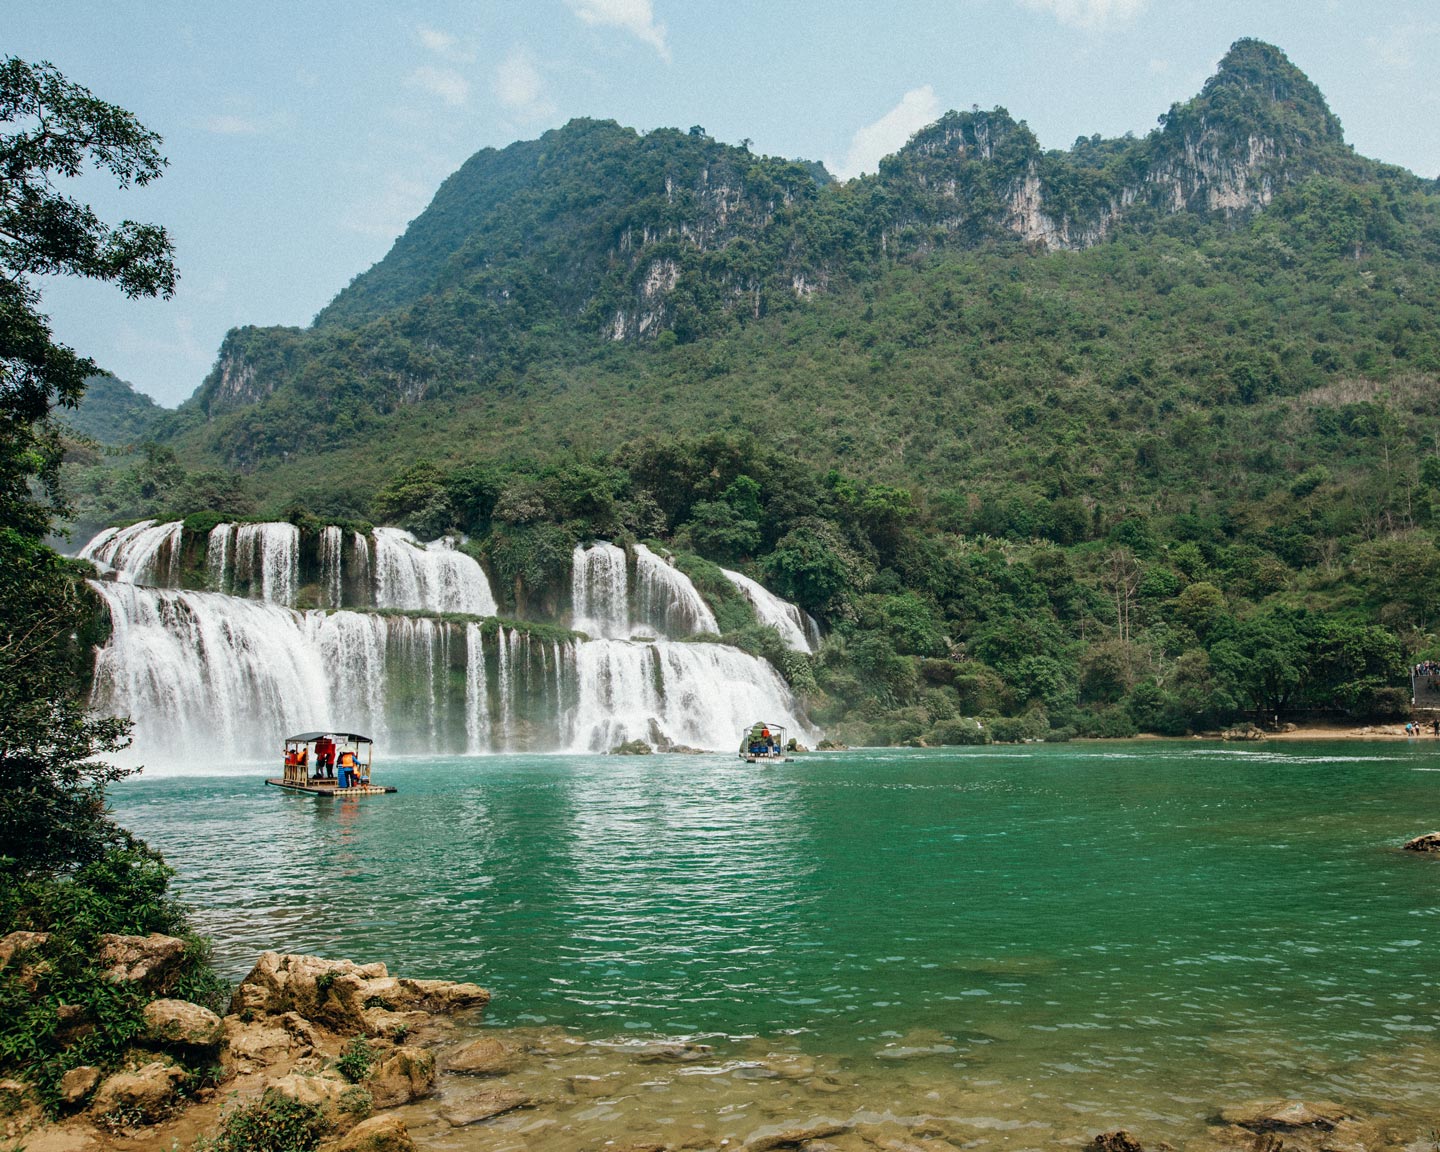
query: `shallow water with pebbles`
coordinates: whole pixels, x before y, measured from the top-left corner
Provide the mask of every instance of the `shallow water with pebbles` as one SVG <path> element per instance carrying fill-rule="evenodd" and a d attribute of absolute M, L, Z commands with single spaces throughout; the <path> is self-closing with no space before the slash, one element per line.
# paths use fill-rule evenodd
<path fill-rule="evenodd" d="M 165 852 L 229 976 L 239 977 L 263 948 L 386 961 L 399 974 L 479 980 L 496 993 L 487 1022 L 531 1052 L 503 1084 L 517 1084 L 537 1105 L 457 1128 L 439 1115 L 450 1097 L 496 1090 L 496 1082 L 445 1077 L 439 1099 L 413 1106 L 412 1126 L 433 1148 L 600 1147 L 607 1139 L 710 1147 L 817 1117 L 910 1139 L 1019 1148 L 1073 1142 L 1115 1126 L 1179 1144 L 1194 1140 L 1223 1104 L 1266 1096 L 1329 1098 L 1418 1134 L 1440 1116 L 1435 922 L 1440 915 L 1440 862 L 1396 851 L 1408 837 L 1440 825 L 1437 744 L 1298 743 L 1243 749 L 1191 741 L 823 754 L 763 769 L 720 757 L 490 757 L 379 762 L 399 794 L 344 805 L 282 794 L 258 784 L 264 770 L 143 777 L 113 790 L 118 818 Z"/>

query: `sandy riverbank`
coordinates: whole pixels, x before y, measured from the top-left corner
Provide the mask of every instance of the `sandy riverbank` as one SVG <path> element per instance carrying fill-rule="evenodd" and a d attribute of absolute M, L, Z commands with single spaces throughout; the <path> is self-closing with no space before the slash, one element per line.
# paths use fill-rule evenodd
<path fill-rule="evenodd" d="M 1419 736 L 1406 735 L 1403 722 L 1389 724 L 1372 724 L 1353 726 L 1326 724 L 1312 724 L 1288 726 L 1282 731 L 1265 730 L 1265 739 L 1270 740 L 1306 741 L 1327 740 L 1409 740 L 1417 742 L 1432 741 L 1440 748 L 1440 740 L 1428 731 Z"/>

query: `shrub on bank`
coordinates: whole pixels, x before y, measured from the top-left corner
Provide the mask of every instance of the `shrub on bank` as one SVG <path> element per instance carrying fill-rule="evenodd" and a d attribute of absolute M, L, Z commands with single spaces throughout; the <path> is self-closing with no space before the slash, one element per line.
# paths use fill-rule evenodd
<path fill-rule="evenodd" d="M 926 736 L 926 743 L 935 746 L 951 746 L 982 745 L 990 742 L 992 736 L 980 722 L 972 718 L 956 718 L 943 720 L 936 724 Z"/>
<path fill-rule="evenodd" d="M 166 892 L 172 871 L 152 850 L 133 840 L 69 875 L 34 877 L 0 885 L 0 929 L 41 934 L 33 947 L 21 949 L 0 969 L 0 1073 L 21 1077 L 33 1086 L 42 1105 L 53 1114 L 60 1108 L 60 1080 L 69 1069 L 86 1066 L 114 1072 L 145 1031 L 144 1008 L 157 997 L 182 999 L 223 1013 L 230 989 L 210 968 L 208 944 L 191 931 L 183 907 Z M 167 935 L 185 940 L 184 954 L 158 984 L 106 979 L 100 961 L 102 935 L 115 934 L 128 936 Z M 186 1068 L 204 1083 L 210 1071 L 200 1063 Z"/>

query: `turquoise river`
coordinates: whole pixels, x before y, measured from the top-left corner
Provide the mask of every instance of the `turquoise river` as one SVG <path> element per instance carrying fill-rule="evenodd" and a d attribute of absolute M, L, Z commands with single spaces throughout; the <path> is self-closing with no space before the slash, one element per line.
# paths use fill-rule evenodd
<path fill-rule="evenodd" d="M 375 773 L 399 794 L 345 803 L 289 795 L 261 785 L 262 765 L 243 774 L 143 776 L 113 788 L 117 817 L 165 853 L 229 977 L 239 978 L 264 948 L 388 962 L 393 973 L 477 980 L 495 993 L 486 1025 L 631 1045 L 659 1037 L 705 1042 L 743 1071 L 760 1049 L 833 1070 L 829 1083 L 869 1094 L 854 1107 L 963 1114 L 983 1128 L 1037 1127 L 1021 1144 L 1122 1124 L 1157 1138 L 1185 1138 L 1227 1103 L 1271 1095 L 1336 1099 L 1370 1115 L 1440 1120 L 1440 934 L 1440 861 L 1397 850 L 1408 837 L 1440 827 L 1440 742 L 1285 742 L 1243 748 L 1195 741 L 819 753 L 765 768 L 718 756 L 554 756 L 381 760 Z"/>

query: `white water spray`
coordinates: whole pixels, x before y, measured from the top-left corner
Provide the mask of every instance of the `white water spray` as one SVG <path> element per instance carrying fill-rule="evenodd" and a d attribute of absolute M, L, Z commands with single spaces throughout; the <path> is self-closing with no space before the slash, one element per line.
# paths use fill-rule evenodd
<path fill-rule="evenodd" d="M 774 628 L 792 650 L 811 654 L 819 648 L 819 629 L 814 619 L 798 607 L 774 595 L 757 582 L 737 572 L 721 569 L 722 573 L 751 603 L 761 624 Z"/>

